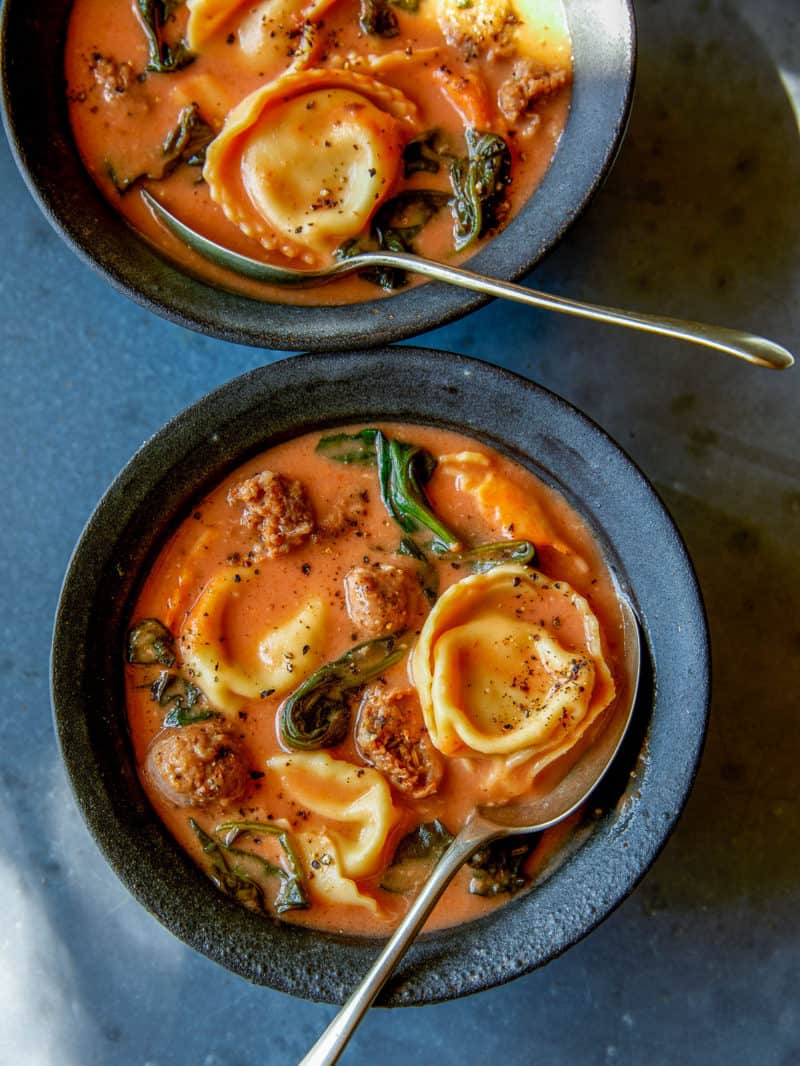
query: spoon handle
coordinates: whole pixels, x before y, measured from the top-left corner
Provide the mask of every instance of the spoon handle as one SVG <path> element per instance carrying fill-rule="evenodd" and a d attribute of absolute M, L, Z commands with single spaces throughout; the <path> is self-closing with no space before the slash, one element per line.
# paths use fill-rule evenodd
<path fill-rule="evenodd" d="M 402 268 L 446 283 L 540 308 L 683 340 L 718 350 L 756 365 L 774 369 L 786 369 L 794 364 L 794 357 L 787 349 L 763 337 L 731 328 L 600 306 L 548 294 L 518 285 L 485 277 L 464 269 L 437 263 L 414 255 L 365 253 L 359 261 Z"/>
<path fill-rule="evenodd" d="M 369 267 L 391 267 L 419 274 L 448 284 L 540 308 L 680 339 L 718 350 L 753 364 L 773 369 L 786 369 L 794 364 L 794 357 L 787 349 L 763 337 L 731 328 L 606 307 L 555 296 L 480 275 L 464 269 L 435 262 L 413 254 L 400 252 L 365 252 L 346 258 L 319 270 L 300 270 L 278 267 L 252 259 L 219 245 L 191 229 L 170 213 L 146 189 L 141 195 L 156 217 L 176 235 L 203 256 L 230 270 L 269 284 L 296 287 L 307 287 L 322 284 Z"/>
<path fill-rule="evenodd" d="M 334 1066 L 363 1017 L 399 961 L 404 955 L 448 884 L 466 860 L 484 843 L 501 834 L 496 827 L 485 822 L 476 814 L 466 824 L 439 861 L 406 915 L 358 987 L 328 1026 L 298 1066 Z"/>

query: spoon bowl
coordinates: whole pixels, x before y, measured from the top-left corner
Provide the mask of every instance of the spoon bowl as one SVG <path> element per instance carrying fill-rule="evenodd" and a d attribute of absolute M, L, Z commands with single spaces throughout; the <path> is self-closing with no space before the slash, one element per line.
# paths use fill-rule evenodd
<path fill-rule="evenodd" d="M 428 278 L 493 297 L 503 297 L 527 305 L 679 339 L 718 350 L 752 364 L 771 369 L 788 369 L 796 361 L 790 352 L 774 342 L 754 334 L 730 328 L 611 308 L 554 296 L 484 276 L 450 265 L 444 265 L 411 253 L 385 252 L 363 252 L 352 255 L 317 270 L 300 270 L 267 264 L 235 252 L 210 240 L 189 227 L 165 208 L 146 189 L 141 194 L 156 217 L 173 233 L 195 251 L 217 265 L 257 281 L 290 288 L 306 288 L 318 286 L 353 273 L 376 267 L 388 267 L 419 274 Z"/>
<path fill-rule="evenodd" d="M 623 624 L 626 689 L 612 711 L 611 720 L 601 724 L 601 731 L 556 785 L 528 802 L 498 806 L 482 806 L 473 811 L 458 834 L 444 853 L 403 920 L 358 987 L 298 1066 L 334 1066 L 364 1015 L 419 932 L 445 889 L 462 865 L 480 848 L 503 837 L 540 832 L 554 826 L 576 811 L 591 795 L 614 760 L 633 716 L 641 668 L 641 644 L 636 614 L 627 597 L 618 592 Z"/>

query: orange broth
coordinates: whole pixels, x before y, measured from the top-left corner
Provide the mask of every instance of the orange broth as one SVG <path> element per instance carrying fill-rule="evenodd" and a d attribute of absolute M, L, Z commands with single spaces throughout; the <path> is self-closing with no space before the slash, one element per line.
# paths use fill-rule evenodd
<path fill-rule="evenodd" d="M 246 652 L 272 622 L 278 623 L 314 595 L 323 597 L 329 613 L 321 650 L 323 662 L 336 659 L 357 641 L 343 594 L 343 576 L 354 565 L 381 563 L 412 568 L 417 564 L 396 553 L 402 533 L 382 504 L 374 468 L 340 464 L 314 451 L 322 433 L 314 432 L 277 446 L 245 462 L 199 503 L 161 551 L 136 600 L 131 619 L 158 618 L 180 639 L 181 630 L 211 578 L 233 567 L 238 575 L 239 605 L 223 636 L 231 659 Z M 538 568 L 551 579 L 566 581 L 586 599 L 600 624 L 604 656 L 620 693 L 624 688 L 621 620 L 614 584 L 599 547 L 587 527 L 564 498 L 523 467 L 469 437 L 427 426 L 393 424 L 380 427 L 393 437 L 421 445 L 435 456 L 466 451 L 491 456 L 501 478 L 526 505 L 543 534 L 537 543 Z M 159 666 L 126 666 L 127 709 L 133 749 L 143 786 L 154 808 L 171 833 L 201 867 L 209 869 L 189 822 L 190 814 L 209 834 L 224 820 L 284 821 L 292 831 L 304 829 L 306 813 L 262 772 L 269 757 L 284 754 L 276 722 L 282 700 L 269 694 L 248 702 L 226 722 L 246 748 L 250 766 L 258 772 L 241 800 L 187 810 L 168 801 L 144 770 L 148 747 L 163 731 L 163 711 L 149 694 Z M 318 536 L 284 554 L 246 565 L 254 535 L 239 526 L 240 510 L 227 502 L 228 489 L 264 469 L 299 480 L 305 488 L 320 528 L 349 492 L 368 493 L 367 513 L 357 526 L 334 537 Z M 440 819 L 454 835 L 474 806 L 491 798 L 479 760 L 444 758 L 445 771 L 437 792 L 421 800 L 392 789 L 392 801 L 400 812 L 399 822 L 384 844 L 383 860 L 388 865 L 400 837 L 420 824 Z M 376 897 L 382 913 L 374 916 L 363 909 L 317 902 L 308 910 L 290 911 L 282 917 L 289 922 L 362 935 L 385 935 L 406 911 L 411 899 L 380 889 L 382 871 L 358 886 Z M 529 535 L 488 520 L 469 494 L 456 489 L 454 480 L 437 469 L 426 489 L 435 514 L 459 536 L 476 544 Z M 470 872 L 464 868 L 449 887 L 432 916 L 428 929 L 453 925 L 484 914 L 509 896 L 489 899 L 467 893 Z M 579 819 L 547 832 L 529 860 L 527 872 L 532 880 L 553 860 Z M 436 562 L 441 591 L 470 573 L 465 564 Z M 388 689 L 410 687 L 408 663 L 405 659 L 383 673 Z M 327 753 L 363 766 L 353 742 L 352 730 L 346 739 Z M 420 591 L 408 624 L 417 634 L 429 608 Z M 535 781 L 541 788 L 563 771 L 558 764 Z M 261 842 L 264 855 L 280 860 L 273 839 Z"/>
<path fill-rule="evenodd" d="M 211 196 L 198 166 L 181 165 L 164 179 L 139 182 L 121 194 L 110 174 L 130 176 L 159 164 L 159 153 L 182 108 L 196 103 L 203 120 L 218 134 L 231 110 L 246 96 L 281 75 L 291 62 L 287 55 L 267 55 L 262 65 L 243 64 L 236 39 L 244 7 L 240 6 L 187 67 L 170 73 L 147 72 L 148 48 L 135 0 L 75 0 L 68 28 L 65 65 L 70 118 L 76 143 L 86 168 L 108 201 L 146 238 L 183 268 L 207 281 L 251 297 L 274 302 L 331 305 L 374 299 L 384 294 L 380 287 L 356 276 L 311 290 L 275 289 L 220 268 L 190 249 L 157 221 L 140 194 L 145 185 L 173 214 L 212 240 L 252 258 L 290 266 L 303 264 L 268 251 L 229 220 Z M 394 7 L 399 34 L 387 39 L 365 34 L 359 27 L 358 0 L 333 0 L 319 25 L 309 69 L 346 69 L 361 62 L 351 57 L 368 56 L 367 74 L 403 92 L 419 109 L 418 133 L 437 129 L 455 154 L 463 155 L 467 126 L 503 135 L 511 153 L 511 179 L 506 193 L 509 209 L 503 223 L 518 213 L 544 176 L 568 117 L 570 86 L 538 99 L 533 113 L 512 124 L 498 110 L 497 93 L 512 71 L 514 56 L 465 56 L 463 48 L 447 43 L 434 20 Z M 426 257 L 457 262 L 474 253 L 476 245 L 455 253 L 451 210 L 445 207 L 421 229 L 413 248 Z M 571 74 L 571 55 L 562 12 L 560 28 L 542 25 L 535 58 L 546 69 L 560 68 Z M 399 174 L 391 195 L 405 190 L 430 189 L 452 193 L 446 158 L 437 173 Z M 130 83 L 111 90 L 98 78 L 98 61 L 130 65 Z M 174 42 L 186 28 L 186 6 L 179 6 L 171 17 L 167 32 Z"/>

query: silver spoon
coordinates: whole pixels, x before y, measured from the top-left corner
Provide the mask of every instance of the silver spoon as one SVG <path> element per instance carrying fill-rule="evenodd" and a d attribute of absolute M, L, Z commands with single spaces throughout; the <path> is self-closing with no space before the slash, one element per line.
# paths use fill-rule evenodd
<path fill-rule="evenodd" d="M 553 826 L 565 819 L 584 803 L 606 772 L 620 746 L 631 719 L 638 689 L 641 653 L 638 623 L 632 606 L 624 595 L 619 594 L 623 623 L 627 690 L 612 718 L 597 738 L 553 790 L 529 803 L 477 808 L 439 861 L 405 917 L 361 983 L 298 1066 L 334 1066 L 364 1015 L 419 931 L 446 887 L 465 861 L 484 845 L 505 836 L 538 832 Z"/>
<path fill-rule="evenodd" d="M 362 252 L 318 270 L 299 270 L 267 264 L 232 251 L 204 237 L 187 226 L 169 212 L 146 190 L 142 190 L 142 196 L 157 218 L 190 247 L 206 258 L 232 271 L 265 283 L 285 287 L 313 287 L 370 267 L 393 267 L 494 297 L 504 297 L 523 304 L 684 340 L 715 349 L 757 365 L 773 369 L 786 369 L 794 364 L 794 357 L 788 350 L 763 337 L 731 328 L 609 308 L 550 295 L 514 284 L 485 277 L 458 267 L 440 264 L 413 254 L 386 252 Z"/>

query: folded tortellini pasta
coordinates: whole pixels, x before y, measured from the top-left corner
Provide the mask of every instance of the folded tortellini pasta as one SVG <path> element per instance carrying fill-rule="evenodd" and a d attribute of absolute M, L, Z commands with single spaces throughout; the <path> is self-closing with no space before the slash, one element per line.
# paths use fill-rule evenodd
<path fill-rule="evenodd" d="M 517 762 L 520 753 L 535 757 L 538 769 L 570 748 L 614 698 L 615 687 L 603 653 L 599 625 L 586 600 L 563 581 L 554 581 L 538 571 L 509 563 L 455 583 L 440 597 L 426 620 L 412 658 L 412 671 L 433 745 L 447 755 L 507 757 Z"/>
<path fill-rule="evenodd" d="M 346 875 L 340 847 L 325 831 L 314 832 L 305 829 L 298 832 L 294 829 L 293 834 L 302 854 L 304 868 L 313 902 L 320 904 L 362 908 L 377 916 L 381 915 L 381 908 L 374 897 L 360 890 L 355 881 Z"/>
<path fill-rule="evenodd" d="M 236 626 L 231 624 L 232 616 L 242 612 L 242 598 L 247 596 L 247 583 L 237 579 L 238 573 L 231 569 L 215 576 L 209 583 L 194 606 L 179 637 L 182 662 L 214 707 L 223 711 L 235 712 L 248 700 L 257 699 L 265 692 L 279 696 L 285 695 L 311 674 L 321 662 L 321 649 L 327 610 L 320 598 L 310 599 L 278 624 L 266 629 L 256 642 L 245 640 L 239 648 L 235 639 Z"/>
<path fill-rule="evenodd" d="M 300 69 L 312 58 L 316 28 L 325 13 L 336 0 L 262 0 L 258 3 L 249 4 L 240 0 L 187 0 L 188 17 L 186 31 L 186 40 L 191 52 L 202 54 L 208 44 L 221 34 L 235 34 L 241 59 L 252 64 L 285 66 L 287 57 L 292 57 L 291 69 Z"/>
<path fill-rule="evenodd" d="M 304 828 L 298 835 L 308 867 L 313 875 L 312 892 L 325 902 L 362 906 L 378 914 L 379 908 L 374 898 L 360 890 L 355 881 L 379 873 L 385 864 L 386 850 L 402 817 L 392 801 L 389 785 L 377 770 L 335 759 L 323 751 L 272 757 L 266 765 L 278 777 L 281 787 L 304 812 Z"/>
<path fill-rule="evenodd" d="M 367 228 L 373 214 L 389 195 L 400 172 L 404 147 L 415 131 L 418 109 L 403 93 L 365 74 L 346 70 L 319 69 L 287 74 L 248 95 L 227 117 L 221 132 L 208 148 L 203 173 L 212 196 L 231 221 L 269 250 L 312 263 Z"/>
<path fill-rule="evenodd" d="M 548 545 L 563 553 L 569 553 L 570 549 L 558 535 L 540 502 L 521 487 L 500 474 L 495 460 L 484 452 L 464 451 L 439 456 L 433 483 L 444 478 L 453 478 L 457 489 L 473 496 L 483 517 L 492 524 L 513 532 L 515 538 L 529 540 L 538 547 Z"/>

